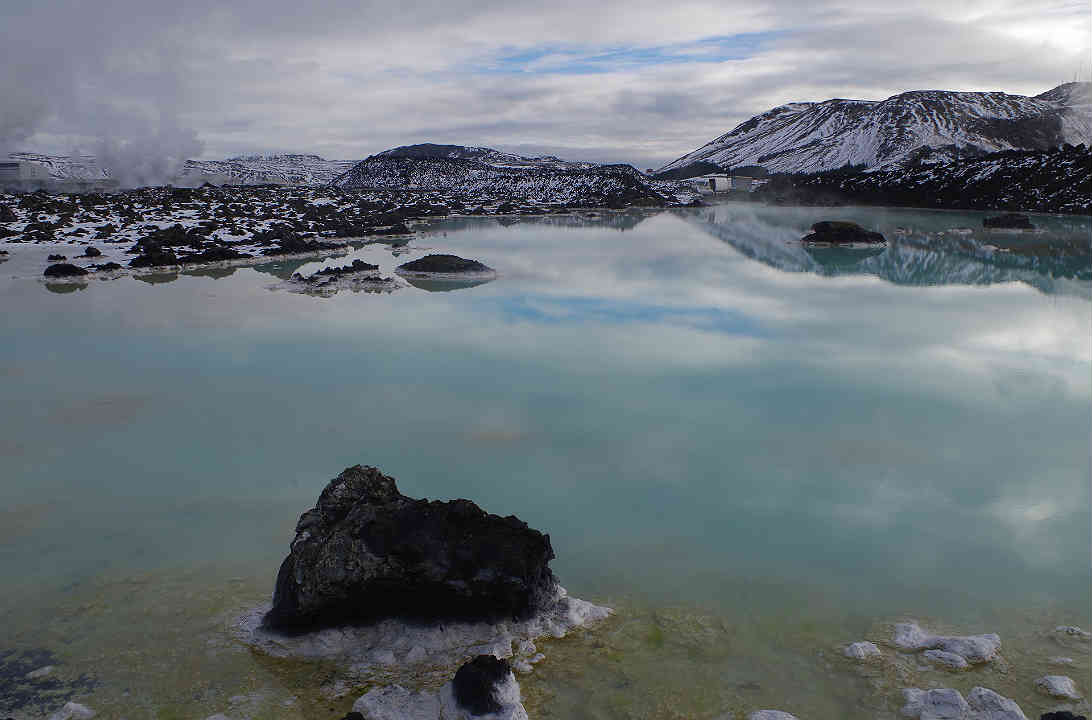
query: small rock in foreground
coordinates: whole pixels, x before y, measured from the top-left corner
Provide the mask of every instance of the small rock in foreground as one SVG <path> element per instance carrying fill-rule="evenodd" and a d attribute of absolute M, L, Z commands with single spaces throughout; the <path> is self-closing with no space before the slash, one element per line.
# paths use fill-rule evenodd
<path fill-rule="evenodd" d="M 1074 681 L 1067 676 L 1055 675 L 1040 677 L 1036 682 L 1036 688 L 1039 692 L 1052 697 L 1073 700 L 1080 700 L 1082 697 L 1077 690 Z"/>
<path fill-rule="evenodd" d="M 67 702 L 59 711 L 49 716 L 49 720 L 88 720 L 96 715 L 95 711 L 84 705 L 73 702 Z"/>
<path fill-rule="evenodd" d="M 752 712 L 748 716 L 748 720 L 798 720 L 795 715 L 779 710 L 764 709 Z"/>
<path fill-rule="evenodd" d="M 93 246 L 89 246 L 85 248 L 84 255 L 87 257 L 97 257 L 101 256 L 102 252 Z"/>
<path fill-rule="evenodd" d="M 528 720 L 528 715 L 521 701 L 520 689 L 512 673 L 508 671 L 488 688 L 492 700 L 491 709 L 483 713 L 475 712 L 459 702 L 453 682 L 448 682 L 438 690 L 410 691 L 399 685 L 388 686 L 371 690 L 354 703 L 353 709 L 364 720 L 468 720 L 484 716 L 494 720 Z"/>
<path fill-rule="evenodd" d="M 491 655 L 480 655 L 462 666 L 457 672 L 453 680 L 453 692 L 458 705 L 476 715 L 499 712 L 502 706 L 496 695 L 496 688 L 512 675 L 511 668 L 508 662 Z"/>
<path fill-rule="evenodd" d="M 852 643 L 844 648 L 843 652 L 846 657 L 861 662 L 882 659 L 882 653 L 878 647 L 873 643 L 868 641 L 861 641 Z"/>

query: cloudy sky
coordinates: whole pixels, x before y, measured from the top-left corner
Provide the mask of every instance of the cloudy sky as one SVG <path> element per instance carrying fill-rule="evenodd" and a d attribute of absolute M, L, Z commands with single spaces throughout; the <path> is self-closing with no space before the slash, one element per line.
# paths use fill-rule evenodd
<path fill-rule="evenodd" d="M 759 112 L 788 101 L 851 97 L 880 99 L 908 89 L 1000 90 L 1034 95 L 1063 82 L 1092 77 L 1092 17 L 1087 0 L 925 0 L 904 3 L 777 0 L 744 3 L 736 0 L 610 0 L 389 2 L 381 0 L 231 0 L 141 0 L 7 0 L 0 5 L 0 36 L 5 57 L 0 66 L 0 149 L 48 152 L 153 152 L 214 158 L 253 152 L 315 152 L 331 158 L 357 159 L 396 145 L 426 141 L 491 146 L 514 151 L 659 167 Z"/>

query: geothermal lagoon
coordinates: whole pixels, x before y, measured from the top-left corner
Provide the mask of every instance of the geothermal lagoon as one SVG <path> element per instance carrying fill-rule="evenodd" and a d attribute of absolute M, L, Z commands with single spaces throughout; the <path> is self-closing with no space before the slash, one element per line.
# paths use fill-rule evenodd
<path fill-rule="evenodd" d="M 1067 674 L 1086 698 L 1091 670 L 1088 638 L 1055 627 L 1091 628 L 1089 438 L 1092 433 L 1092 270 L 1087 251 L 1089 219 L 1033 215 L 1034 236 L 982 231 L 983 213 L 878 209 L 773 208 L 725 203 L 697 209 L 584 213 L 536 218 L 457 218 L 421 224 L 408 242 L 357 244 L 337 256 L 47 284 L 40 278 L 52 245 L 12 245 L 0 269 L 0 469 L 0 558 L 5 568 L 0 612 L 0 717 L 44 718 L 70 700 L 118 718 L 340 718 L 364 691 L 336 663 L 272 657 L 239 642 L 236 621 L 268 600 L 297 521 L 330 479 L 356 463 L 378 466 L 410 497 L 471 499 L 491 513 L 516 516 L 550 535 L 557 557 L 550 566 L 571 595 L 615 610 L 591 628 L 537 643 L 546 658 L 518 680 L 531 718 L 742 718 L 760 707 L 781 709 L 802 718 L 896 719 L 908 688 L 989 688 L 1019 703 L 1028 717 L 1059 707 L 1087 712 L 1088 702 L 1061 703 L 1036 689 L 1040 677 Z M 474 258 L 497 271 L 488 282 L 410 282 L 395 292 L 298 293 L 285 286 L 293 275 L 363 260 L 388 277 L 398 265 L 432 253 Z M 896 625 L 913 621 L 932 634 L 1000 636 L 997 658 L 956 673 L 895 645 Z M 888 246 L 863 250 L 803 247 L 798 241 L 813 222 L 836 216 L 884 233 Z M 847 644 L 872 641 L 883 657 L 859 663 L 843 655 Z"/>

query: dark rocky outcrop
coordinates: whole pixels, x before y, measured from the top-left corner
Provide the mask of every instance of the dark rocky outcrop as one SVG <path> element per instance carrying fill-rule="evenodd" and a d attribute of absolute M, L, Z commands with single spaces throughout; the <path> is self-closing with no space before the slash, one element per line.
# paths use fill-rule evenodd
<path fill-rule="evenodd" d="M 426 273 L 471 273 L 489 272 L 493 270 L 482 263 L 452 255 L 440 254 L 433 254 L 403 264 L 398 267 L 399 271 Z"/>
<path fill-rule="evenodd" d="M 102 252 L 93 246 L 87 246 L 84 251 L 84 255 L 87 257 L 97 257 L 101 256 Z"/>
<path fill-rule="evenodd" d="M 130 261 L 129 266 L 135 268 L 147 267 L 168 266 L 178 264 L 178 259 L 173 250 L 169 248 L 157 247 L 147 247 L 144 253 Z"/>
<path fill-rule="evenodd" d="M 367 263 L 362 260 L 356 259 L 349 265 L 338 267 L 330 267 L 321 269 L 314 273 L 315 276 L 329 275 L 335 276 L 347 273 L 374 271 L 379 269 L 379 265 Z"/>
<path fill-rule="evenodd" d="M 453 680 L 453 690 L 456 701 L 460 707 L 475 715 L 499 712 L 502 708 L 496 697 L 495 687 L 506 679 L 512 671 L 507 660 L 499 659 L 492 655 L 483 654 L 464 664 L 456 673 Z"/>
<path fill-rule="evenodd" d="M 47 260 L 51 262 L 62 262 L 68 259 L 66 256 L 61 254 L 51 254 L 47 256 Z"/>
<path fill-rule="evenodd" d="M 983 219 L 983 228 L 989 228 L 1022 229 L 1034 229 L 1029 217 L 1025 215 L 1017 213 L 1006 213 L 998 216 L 988 217 Z"/>
<path fill-rule="evenodd" d="M 866 243 L 871 244 L 885 243 L 885 239 L 882 234 L 866 230 L 855 223 L 844 221 L 823 221 L 811 225 L 812 233 L 803 238 L 804 243 L 822 242 L 834 244 Z"/>
<path fill-rule="evenodd" d="M 514 516 L 501 517 L 487 513 L 467 499 L 446 502 L 411 499 L 399 493 L 394 480 L 373 467 L 356 466 L 347 469 L 324 488 L 315 507 L 300 516 L 290 553 L 278 572 L 272 608 L 265 616 L 266 626 L 283 631 L 304 631 L 319 627 L 353 623 L 364 624 L 390 617 L 421 621 L 510 619 L 528 617 L 546 604 L 556 590 L 556 581 L 547 564 L 554 556 L 549 538 Z"/>
<path fill-rule="evenodd" d="M 1087 717 L 1083 715 L 1076 715 L 1069 711 L 1056 711 L 1054 712 L 1048 712 L 1041 715 L 1039 720 L 1087 720 Z"/>
<path fill-rule="evenodd" d="M 87 275 L 88 271 L 80 267 L 67 263 L 59 263 L 48 266 L 43 273 L 45 277 L 71 277 Z"/>

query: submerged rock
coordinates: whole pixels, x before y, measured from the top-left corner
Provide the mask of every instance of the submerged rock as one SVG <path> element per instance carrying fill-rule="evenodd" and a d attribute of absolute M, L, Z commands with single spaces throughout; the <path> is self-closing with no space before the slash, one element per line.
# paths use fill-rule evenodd
<path fill-rule="evenodd" d="M 852 643 L 844 648 L 843 653 L 846 657 L 860 662 L 864 662 L 882 659 L 882 652 L 874 643 L 866 641 L 861 641 Z"/>
<path fill-rule="evenodd" d="M 84 251 L 84 255 L 87 257 L 98 257 L 102 254 L 100 250 L 93 246 L 87 246 Z"/>
<path fill-rule="evenodd" d="M 370 623 L 389 617 L 431 621 L 529 618 L 553 599 L 559 586 L 547 564 L 554 556 L 549 538 L 513 516 L 504 518 L 487 513 L 468 500 L 440 501 L 415 500 L 399 493 L 394 480 L 372 467 L 355 466 L 347 469 L 325 487 L 315 507 L 301 515 L 290 552 L 278 572 L 272 608 L 265 616 L 265 624 L 274 629 L 300 631 L 349 623 Z"/>
<path fill-rule="evenodd" d="M 48 266 L 42 274 L 46 277 L 70 277 L 87 275 L 88 271 L 83 268 L 67 263 L 59 263 Z"/>
<path fill-rule="evenodd" d="M 983 219 L 983 227 L 988 228 L 1023 229 L 1033 229 L 1034 227 L 1030 221 L 1030 218 L 1026 215 L 1015 213 L 1006 213 L 998 216 L 988 217 Z"/>
<path fill-rule="evenodd" d="M 438 254 L 433 254 L 402 264 L 397 268 L 397 272 L 420 273 L 457 274 L 466 273 L 494 273 L 493 269 L 475 260 L 464 259 L 454 255 Z"/>
<path fill-rule="evenodd" d="M 854 244 L 860 243 L 869 244 L 877 244 L 887 242 L 882 234 L 866 230 L 857 224 L 846 221 L 820 221 L 811 226 L 812 233 L 803 238 L 804 243 Z"/>
<path fill-rule="evenodd" d="M 969 662 L 962 655 L 942 650 L 926 650 L 922 655 L 927 660 L 935 665 L 941 666 L 951 670 L 964 670 L 970 667 Z"/>
<path fill-rule="evenodd" d="M 51 262 L 61 262 L 67 260 L 66 256 L 62 254 L 51 254 L 47 256 L 47 260 Z"/>
<path fill-rule="evenodd" d="M 1036 682 L 1036 689 L 1041 693 L 1056 698 L 1072 700 L 1080 700 L 1082 697 L 1076 688 L 1074 681 L 1067 676 L 1055 675 L 1040 677 Z"/>
<path fill-rule="evenodd" d="M 79 703 L 72 702 L 68 702 L 58 711 L 50 716 L 48 720 L 88 720 L 96 715 L 95 711 L 88 707 Z"/>
<path fill-rule="evenodd" d="M 793 714 L 778 710 L 763 709 L 750 713 L 747 720 L 799 720 Z"/>
<path fill-rule="evenodd" d="M 996 657 L 1001 645 L 1000 637 L 994 633 L 970 636 L 948 636 L 934 635 L 927 632 L 914 622 L 895 624 L 894 644 L 901 649 L 910 651 L 933 650 L 942 651 L 947 654 L 959 656 L 971 665 L 989 662 Z M 935 654 L 928 659 L 947 664 L 952 658 Z"/>
<path fill-rule="evenodd" d="M 976 687 L 971 690 L 966 699 L 957 690 L 946 688 L 925 690 L 914 688 L 904 690 L 905 705 L 901 710 L 902 715 L 919 720 L 1027 720 L 1026 716 L 1015 702 L 983 687 Z"/>

